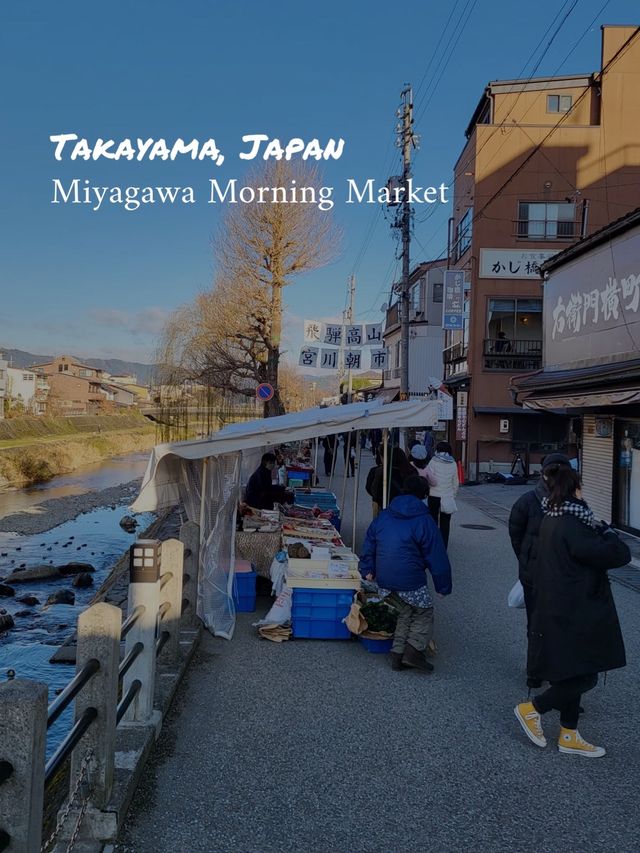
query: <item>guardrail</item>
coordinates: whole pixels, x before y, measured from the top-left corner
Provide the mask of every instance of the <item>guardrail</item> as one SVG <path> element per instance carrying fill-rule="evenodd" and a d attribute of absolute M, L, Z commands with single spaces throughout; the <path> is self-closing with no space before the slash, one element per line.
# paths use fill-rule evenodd
<path fill-rule="evenodd" d="M 75 676 L 47 708 L 48 688 L 42 683 L 15 678 L 0 685 L 0 850 L 15 853 L 38 853 L 50 850 L 69 820 L 75 827 L 65 829 L 66 849 L 71 850 L 88 811 L 95 815 L 107 809 L 113 789 L 117 727 L 146 725 L 157 728 L 159 712 L 153 709 L 157 662 L 177 663 L 180 656 L 180 630 L 196 627 L 195 612 L 199 527 L 189 522 L 181 527 L 180 540 L 139 540 L 130 548 L 130 584 L 126 619 L 119 607 L 100 602 L 83 611 L 78 620 Z M 70 759 L 70 791 L 52 834 L 42 843 L 45 791 Z M 74 725 L 45 764 L 47 731 L 74 702 Z M 120 661 L 122 641 L 125 651 Z"/>

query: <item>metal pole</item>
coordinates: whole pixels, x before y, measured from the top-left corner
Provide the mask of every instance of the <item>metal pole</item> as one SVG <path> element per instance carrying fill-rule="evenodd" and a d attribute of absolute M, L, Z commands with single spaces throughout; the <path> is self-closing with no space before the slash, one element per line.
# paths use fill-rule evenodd
<path fill-rule="evenodd" d="M 384 427 L 383 432 L 383 498 L 382 509 L 385 509 L 387 505 L 387 490 L 388 468 L 387 462 L 388 458 L 388 429 Z"/>
<path fill-rule="evenodd" d="M 199 519 L 200 535 L 200 549 L 202 552 L 202 547 L 205 541 L 204 523 L 205 513 L 206 486 L 207 476 L 207 468 L 208 458 L 205 457 L 202 462 L 201 487 L 201 498 Z"/>
<path fill-rule="evenodd" d="M 317 436 L 315 438 L 314 465 L 314 472 L 315 482 L 317 483 L 318 478 L 317 475 L 318 452 L 319 440 Z"/>
<path fill-rule="evenodd" d="M 361 453 L 362 449 L 360 431 L 356 431 L 357 448 L 356 471 L 356 478 L 354 484 L 354 491 L 352 513 L 352 529 L 351 548 L 354 553 L 356 552 L 356 533 L 357 511 L 359 490 Z"/>
<path fill-rule="evenodd" d="M 341 511 L 344 511 L 346 495 L 346 481 L 350 463 L 351 437 L 353 433 L 349 432 L 345 446 L 346 447 L 345 468 L 343 476 L 343 485 L 341 501 L 340 508 L 341 506 Z"/>
<path fill-rule="evenodd" d="M 329 483 L 329 491 L 332 491 L 334 477 L 336 464 L 337 451 L 339 444 L 338 439 L 338 435 L 337 433 L 332 436 L 333 440 L 333 444 L 332 465 L 330 478 Z"/>

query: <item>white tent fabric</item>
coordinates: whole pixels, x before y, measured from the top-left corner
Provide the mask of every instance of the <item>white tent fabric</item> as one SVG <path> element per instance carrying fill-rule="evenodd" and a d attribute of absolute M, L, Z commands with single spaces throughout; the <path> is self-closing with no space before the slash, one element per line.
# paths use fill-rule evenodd
<path fill-rule="evenodd" d="M 153 511 L 175 505 L 180 500 L 181 460 L 195 461 L 243 450 L 271 446 L 354 430 L 434 426 L 438 419 L 438 403 L 432 400 L 417 399 L 407 401 L 385 404 L 378 400 L 332 407 L 311 409 L 272 418 L 232 424 L 205 439 L 161 444 L 155 447 L 150 458 L 139 495 L 131 508 L 136 512 Z"/>
<path fill-rule="evenodd" d="M 240 490 L 241 471 L 248 473 L 247 462 L 255 469 L 264 448 L 321 436 L 357 430 L 380 428 L 433 426 L 438 419 L 438 402 L 422 399 L 386 404 L 379 400 L 321 409 L 312 409 L 268 419 L 233 424 L 205 439 L 158 445 L 152 452 L 138 497 L 132 506 L 134 512 L 152 511 L 170 507 L 183 501 L 189 520 L 200 524 L 200 563 L 198 579 L 197 614 L 216 636 L 232 639 L 235 623 L 235 612 L 232 594 L 235 557 L 235 519 Z"/>

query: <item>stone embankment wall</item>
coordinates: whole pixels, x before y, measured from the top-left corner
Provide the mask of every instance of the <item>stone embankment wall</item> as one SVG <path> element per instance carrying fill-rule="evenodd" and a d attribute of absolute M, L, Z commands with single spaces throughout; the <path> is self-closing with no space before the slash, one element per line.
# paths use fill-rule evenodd
<path fill-rule="evenodd" d="M 0 486 L 25 486 L 45 481 L 57 475 L 70 472 L 81 466 L 98 462 L 113 456 L 148 450 L 156 443 L 155 427 L 139 413 L 122 415 L 102 415 L 67 418 L 17 418 L 0 421 Z"/>

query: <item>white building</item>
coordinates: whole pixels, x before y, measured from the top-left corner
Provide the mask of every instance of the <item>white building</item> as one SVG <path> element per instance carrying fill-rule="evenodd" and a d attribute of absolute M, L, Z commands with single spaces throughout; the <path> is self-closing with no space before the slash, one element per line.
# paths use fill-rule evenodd
<path fill-rule="evenodd" d="M 7 367 L 7 381 L 6 396 L 12 407 L 17 404 L 21 404 L 25 412 L 33 412 L 35 409 L 36 387 L 37 378 L 35 373 L 27 369 Z"/>
<path fill-rule="evenodd" d="M 442 328 L 443 284 L 446 261 L 433 261 L 420 264 L 410 274 L 409 354 L 409 394 L 423 394 L 428 391 L 429 378 L 442 378 L 443 372 L 444 332 Z M 388 308 L 383 339 L 389 355 L 388 366 L 383 375 L 384 389 L 400 389 L 401 375 L 401 330 L 399 305 L 397 301 Z"/>

